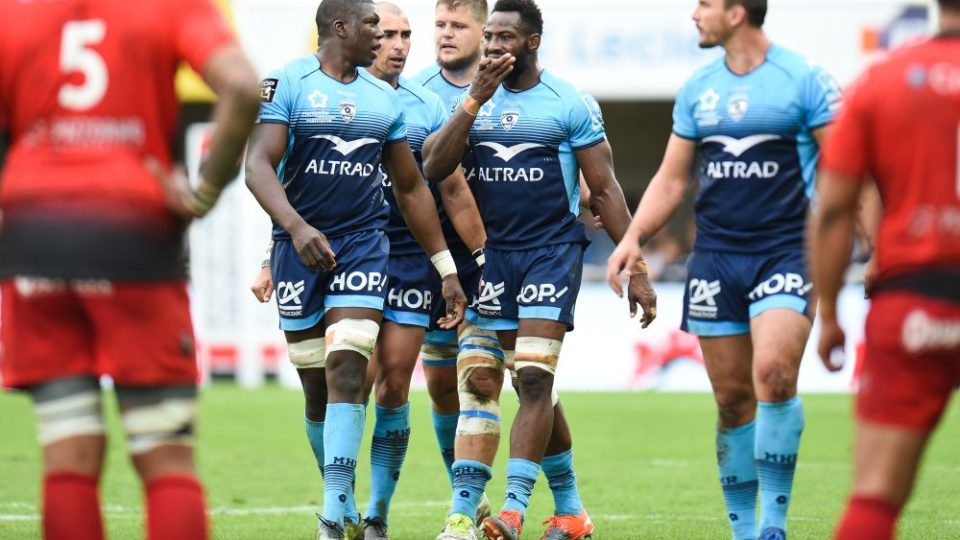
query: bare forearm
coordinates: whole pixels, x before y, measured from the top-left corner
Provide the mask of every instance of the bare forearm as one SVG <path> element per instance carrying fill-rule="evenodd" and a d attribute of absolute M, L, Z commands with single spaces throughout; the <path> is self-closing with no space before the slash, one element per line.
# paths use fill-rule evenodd
<path fill-rule="evenodd" d="M 258 101 L 250 101 L 244 93 L 230 92 L 221 97 L 214 109 L 213 119 L 216 126 L 211 138 L 210 151 L 202 170 L 203 179 L 218 187 L 222 187 L 236 177 L 243 152 L 257 113 Z"/>
<path fill-rule="evenodd" d="M 275 173 L 268 165 L 252 163 L 248 162 L 246 173 L 246 182 L 248 187 L 261 206 L 275 222 L 287 231 L 304 222 L 302 218 L 290 204 L 285 191 Z"/>
<path fill-rule="evenodd" d="M 445 191 L 441 183 L 441 198 L 444 208 L 458 235 L 463 241 L 471 252 L 483 247 L 486 241 L 485 230 L 474 199 L 464 180 L 458 186 Z M 448 179 L 444 184 L 452 180 Z"/>
<path fill-rule="evenodd" d="M 434 200 L 423 181 L 414 184 L 410 190 L 400 190 L 395 182 L 394 189 L 398 205 L 411 232 L 426 253 L 431 256 L 447 249 L 442 233 Z"/>
<path fill-rule="evenodd" d="M 423 174 L 428 179 L 441 179 L 449 177 L 460 164 L 467 146 L 467 138 L 475 118 L 460 107 L 442 128 L 430 135 L 424 143 L 423 152 L 424 157 L 423 166 Z"/>
<path fill-rule="evenodd" d="M 650 184 L 643 196 L 626 234 L 636 239 L 641 245 L 647 241 L 668 222 L 683 200 L 686 188 L 686 182 L 682 179 L 670 179 L 659 174 L 652 179 Z"/>
<path fill-rule="evenodd" d="M 814 282 L 818 290 L 820 299 L 820 313 L 822 317 L 836 319 L 836 300 L 843 281 L 843 275 L 848 264 L 852 238 L 855 225 L 855 212 L 849 209 L 822 209 L 816 221 L 811 253 L 811 259 Z"/>
<path fill-rule="evenodd" d="M 591 191 L 590 207 L 598 213 L 608 235 L 615 244 L 619 243 L 626 233 L 631 221 L 631 217 L 621 188 L 618 183 L 610 181 L 602 189 Z"/>

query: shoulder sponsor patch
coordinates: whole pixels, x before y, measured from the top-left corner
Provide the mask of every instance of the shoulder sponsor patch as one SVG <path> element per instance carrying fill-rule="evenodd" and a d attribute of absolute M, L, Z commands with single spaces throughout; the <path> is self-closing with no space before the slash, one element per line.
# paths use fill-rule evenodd
<path fill-rule="evenodd" d="M 273 101 L 278 85 L 278 79 L 274 78 L 266 78 L 261 81 L 260 86 L 260 96 L 261 102 L 270 103 Z"/>

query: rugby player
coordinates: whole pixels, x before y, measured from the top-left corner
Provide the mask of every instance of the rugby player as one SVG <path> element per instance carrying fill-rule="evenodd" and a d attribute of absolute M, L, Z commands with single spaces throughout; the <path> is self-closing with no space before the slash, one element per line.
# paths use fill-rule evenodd
<path fill-rule="evenodd" d="M 872 299 L 866 327 L 866 354 L 856 401 L 857 426 L 855 438 L 853 490 L 834 537 L 840 540 L 892 540 L 899 515 L 909 496 L 926 445 L 960 379 L 960 227 L 960 191 L 958 187 L 958 135 L 960 123 L 960 0 L 940 0 L 940 35 L 894 52 L 870 68 L 852 86 L 823 151 L 812 257 L 814 277 L 820 292 L 821 331 L 818 351 L 826 367 L 834 372 L 842 367 L 834 355 L 844 344 L 844 334 L 838 322 L 837 297 L 846 267 L 859 194 L 870 177 L 877 184 L 883 204 L 870 293 Z"/>
<path fill-rule="evenodd" d="M 344 517 L 353 518 L 353 482 L 365 415 L 363 399 L 366 364 L 377 340 L 386 294 L 386 267 L 390 244 L 384 232 L 390 212 L 381 188 L 380 164 L 391 179 L 397 202 L 411 231 L 441 275 L 446 312 L 440 325 L 452 329 L 462 320 L 465 301 L 452 258 L 442 236 L 433 197 L 424 182 L 406 138 L 406 127 L 400 98 L 391 87 L 360 68 L 374 63 L 383 33 L 372 1 L 322 0 L 317 12 L 319 51 L 269 75 L 262 83 L 264 102 L 249 145 L 246 183 L 275 223 L 270 272 L 276 284 L 278 308 L 291 359 L 298 368 L 305 395 L 306 427 L 310 443 L 324 476 L 324 509 L 319 519 L 317 537 L 322 540 L 344 538 Z"/>
<path fill-rule="evenodd" d="M 725 56 L 695 72 L 678 94 L 674 109 L 674 124 L 662 164 L 644 194 L 627 234 L 608 260 L 608 281 L 619 294 L 619 272 L 636 266 L 640 246 L 661 229 L 683 200 L 697 151 L 701 159 L 700 188 L 695 205 L 697 236 L 688 269 L 682 329 L 698 335 L 719 411 L 716 444 L 720 480 L 734 539 L 785 539 L 786 520 L 804 417 L 797 387 L 798 366 L 810 331 L 813 304 L 804 258 L 804 231 L 820 142 L 841 100 L 835 79 L 797 55 L 769 41 L 762 29 L 767 9 L 767 0 L 699 0 L 693 18 L 699 31 L 701 48 L 723 46 Z M 759 531 L 755 519 L 758 490 L 761 514 Z"/>
<path fill-rule="evenodd" d="M 425 174 L 438 177 L 457 168 L 469 148 L 475 161 L 475 187 L 488 238 L 479 303 L 469 312 L 474 326 L 460 331 L 461 351 L 458 366 L 461 412 L 457 435 L 453 507 L 439 539 L 476 538 L 470 518 L 489 478 L 500 432 L 499 396 L 505 364 L 515 370 L 520 409 L 512 428 L 506 504 L 498 516 L 484 521 L 481 527 L 488 538 L 516 539 L 520 536 L 526 508 L 542 462 L 554 492 L 559 514 L 549 519 L 544 538 L 583 538 L 593 533 L 593 526 L 580 501 L 572 469 L 569 430 L 555 422 L 558 408 L 552 387 L 563 336 L 572 328 L 574 304 L 579 288 L 586 237 L 577 217 L 579 209 L 578 167 L 592 191 L 591 206 L 597 209 L 611 237 L 618 241 L 629 224 L 629 213 L 613 172 L 611 149 L 605 137 L 600 109 L 593 98 L 538 67 L 537 57 L 543 21 L 539 8 L 531 0 L 501 0 L 496 4 L 484 30 L 484 55 L 470 91 L 459 98 L 449 121 L 425 143 Z M 646 275 L 637 272 L 631 279 L 631 296 L 643 304 L 645 325 L 653 320 L 655 296 Z M 545 453 L 563 458 L 556 466 L 572 472 L 564 478 L 550 478 Z M 553 454 L 553 445 L 566 445 L 566 451 Z"/>
<path fill-rule="evenodd" d="M 5 387 L 27 390 L 34 401 L 43 460 L 42 533 L 45 539 L 99 540 L 105 537 L 98 492 L 106 445 L 99 377 L 112 377 L 132 462 L 143 483 L 147 538 L 197 540 L 209 537 L 203 490 L 196 471 L 193 442 L 198 377 L 182 254 L 184 228 L 190 217 L 201 217 L 213 207 L 224 185 L 236 176 L 237 165 L 257 111 L 256 75 L 219 12 L 208 0 L 144 0 L 134 10 L 119 0 L 0 3 L 0 131 L 9 132 L 11 143 L 0 181 L 0 207 L 5 221 L 0 236 L 0 269 L 2 376 Z M 180 61 L 193 66 L 220 98 L 214 108 L 215 127 L 198 189 L 191 192 L 183 175 L 169 172 L 178 106 L 174 88 L 175 70 Z"/>

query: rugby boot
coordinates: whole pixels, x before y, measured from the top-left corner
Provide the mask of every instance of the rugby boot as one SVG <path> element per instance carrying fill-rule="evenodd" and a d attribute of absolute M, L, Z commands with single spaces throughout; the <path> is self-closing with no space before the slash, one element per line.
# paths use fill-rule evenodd
<path fill-rule="evenodd" d="M 523 522 L 523 515 L 520 511 L 502 510 L 497 517 L 492 516 L 485 519 L 482 524 L 482 531 L 488 540 L 519 540 L 521 534 Z"/>
<path fill-rule="evenodd" d="M 389 540 L 386 523 L 381 518 L 365 518 L 363 524 L 363 536 L 358 538 L 358 540 Z"/>
<path fill-rule="evenodd" d="M 548 526 L 540 540 L 578 540 L 590 538 L 594 531 L 594 525 L 585 510 L 576 516 L 570 515 L 552 516 L 543 523 Z"/>
<path fill-rule="evenodd" d="M 322 517 L 318 516 L 318 525 L 315 540 L 345 540 L 344 531 L 342 527 L 337 523 L 327 520 Z"/>
<path fill-rule="evenodd" d="M 491 504 L 485 492 L 482 497 L 478 505 L 476 513 L 476 520 L 475 522 L 477 527 L 481 527 L 482 521 L 491 516 L 492 512 Z"/>
<path fill-rule="evenodd" d="M 362 521 L 359 512 L 355 519 L 347 516 L 344 517 L 344 536 L 345 540 L 363 540 L 365 532 L 362 524 L 361 526 Z"/>
<path fill-rule="evenodd" d="M 461 514 L 452 514 L 447 517 L 444 528 L 441 533 L 437 536 L 436 540 L 478 540 L 477 530 L 471 517 Z"/>

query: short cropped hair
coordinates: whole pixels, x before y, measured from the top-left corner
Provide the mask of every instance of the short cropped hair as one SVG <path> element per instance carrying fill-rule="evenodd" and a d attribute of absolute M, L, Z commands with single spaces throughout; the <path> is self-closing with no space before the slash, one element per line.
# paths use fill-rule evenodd
<path fill-rule="evenodd" d="M 373 4 L 372 0 L 322 0 L 317 10 L 315 21 L 317 26 L 318 33 L 321 37 L 325 35 L 336 20 L 351 20 L 355 18 L 359 10 L 359 6 L 365 4 Z"/>
<path fill-rule="evenodd" d="M 725 7 L 728 9 L 736 5 L 742 5 L 746 11 L 748 23 L 755 28 L 761 28 L 764 23 L 767 10 L 767 0 L 725 0 Z"/>
<path fill-rule="evenodd" d="M 941 8 L 953 11 L 960 11 L 960 0 L 938 0 L 938 3 Z"/>
<path fill-rule="evenodd" d="M 543 34 L 543 20 L 541 11 L 534 0 L 498 0 L 493 8 L 492 12 L 516 12 L 520 14 L 521 20 L 529 34 Z"/>
<path fill-rule="evenodd" d="M 465 7 L 469 9 L 473 18 L 482 26 L 486 23 L 488 15 L 488 7 L 487 0 L 437 0 L 437 7 L 443 6 L 452 11 Z"/>

